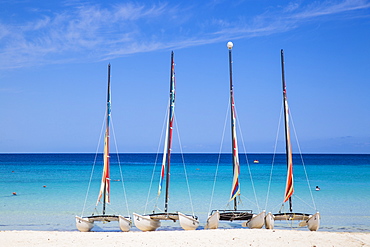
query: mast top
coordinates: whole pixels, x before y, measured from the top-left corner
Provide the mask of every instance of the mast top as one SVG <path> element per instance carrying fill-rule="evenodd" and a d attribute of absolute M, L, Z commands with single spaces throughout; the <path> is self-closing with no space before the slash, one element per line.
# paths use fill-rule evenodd
<path fill-rule="evenodd" d="M 228 49 L 231 50 L 233 48 L 233 44 L 230 40 L 227 44 Z"/>

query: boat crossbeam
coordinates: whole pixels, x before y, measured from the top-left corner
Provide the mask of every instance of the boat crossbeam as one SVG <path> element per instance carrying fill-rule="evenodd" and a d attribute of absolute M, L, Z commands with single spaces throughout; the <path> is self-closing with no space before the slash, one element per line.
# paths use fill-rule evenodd
<path fill-rule="evenodd" d="M 171 220 L 175 222 L 180 219 L 179 218 L 178 213 L 154 213 L 156 214 L 151 214 L 149 215 L 151 219 L 160 220 Z"/>
<path fill-rule="evenodd" d="M 117 215 L 94 215 L 86 217 L 87 218 L 91 221 L 99 221 L 104 222 L 119 221 L 119 216 Z"/>
<path fill-rule="evenodd" d="M 288 221 L 295 220 L 304 221 L 309 219 L 311 215 L 312 214 L 298 213 L 277 213 L 279 214 L 274 214 L 275 218 L 275 220 L 290 220 Z"/>
<path fill-rule="evenodd" d="M 171 220 L 175 222 L 178 220 L 179 220 L 179 216 L 178 212 L 174 213 L 157 213 L 151 214 L 149 215 L 151 219 L 156 220 Z M 197 216 L 189 215 L 185 215 L 194 218 L 196 221 L 198 218 Z"/>
<path fill-rule="evenodd" d="M 250 220 L 253 216 L 252 210 L 212 210 L 211 215 L 215 212 L 218 211 L 220 215 L 219 221 L 220 220 L 225 221 L 244 220 Z"/>

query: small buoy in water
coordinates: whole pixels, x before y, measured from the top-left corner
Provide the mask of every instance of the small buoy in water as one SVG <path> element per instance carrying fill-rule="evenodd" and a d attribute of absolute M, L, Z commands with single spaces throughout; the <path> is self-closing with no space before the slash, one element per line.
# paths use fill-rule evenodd
<path fill-rule="evenodd" d="M 43 188 L 46 188 L 46 185 L 43 185 Z"/>
<path fill-rule="evenodd" d="M 14 195 L 17 195 L 17 193 L 15 192 L 11 193 Z"/>

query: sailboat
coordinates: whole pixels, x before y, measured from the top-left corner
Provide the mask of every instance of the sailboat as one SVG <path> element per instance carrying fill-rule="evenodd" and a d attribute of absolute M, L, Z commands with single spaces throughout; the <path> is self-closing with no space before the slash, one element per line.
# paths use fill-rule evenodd
<path fill-rule="evenodd" d="M 230 92 L 231 123 L 232 149 L 233 173 L 233 179 L 231 192 L 229 201 L 233 201 L 233 209 L 229 210 L 212 210 L 206 222 L 205 229 L 217 229 L 220 220 L 223 221 L 230 221 L 239 220 L 244 221 L 242 224 L 243 227 L 256 228 L 262 228 L 264 224 L 265 211 L 258 214 L 253 214 L 252 210 L 242 210 L 238 209 L 238 197 L 240 196 L 239 175 L 240 174 L 238 146 L 236 132 L 236 115 L 234 105 L 234 94 L 232 78 L 232 51 L 233 43 L 228 41 L 227 45 L 229 52 Z"/>
<path fill-rule="evenodd" d="M 287 173 L 286 185 L 282 209 L 287 201 L 289 204 L 289 212 L 281 212 L 282 210 L 279 211 L 279 213 L 273 214 L 270 212 L 266 215 L 265 222 L 265 227 L 268 229 L 274 229 L 274 221 L 278 220 L 282 221 L 290 221 L 294 220 L 301 221 L 298 226 L 307 226 L 309 230 L 314 231 L 319 230 L 320 220 L 320 215 L 318 211 L 314 214 L 298 213 L 293 212 L 292 205 L 292 196 L 294 192 L 293 168 L 292 149 L 290 136 L 289 119 L 289 110 L 287 98 L 286 86 L 285 82 L 284 59 L 284 52 L 281 48 L 281 57 L 282 79 L 283 98 L 284 112 L 285 133 L 286 151 Z"/>
<path fill-rule="evenodd" d="M 120 229 L 125 232 L 130 230 L 131 226 L 131 218 L 118 215 L 110 214 L 106 214 L 106 208 L 107 204 L 110 204 L 110 181 L 111 183 L 110 174 L 110 155 L 109 151 L 110 137 L 109 125 L 110 127 L 111 109 L 110 74 L 111 65 L 108 63 L 108 91 L 107 95 L 106 116 L 106 125 L 104 143 L 104 150 L 103 159 L 104 163 L 103 168 L 101 183 L 97 201 L 96 206 L 100 203 L 102 203 L 102 213 L 97 215 L 93 214 L 89 216 L 76 216 L 76 226 L 79 231 L 83 232 L 87 232 L 91 230 L 94 226 L 94 222 L 97 221 L 105 222 L 118 221 Z"/>
<path fill-rule="evenodd" d="M 166 134 L 166 138 L 164 146 L 164 150 L 161 169 L 159 185 L 157 196 L 161 195 L 164 180 L 166 180 L 165 189 L 165 195 L 164 212 L 155 213 L 143 215 L 133 213 L 135 226 L 139 229 L 143 231 L 154 231 L 161 226 L 161 220 L 171 220 L 175 222 L 179 220 L 181 227 L 185 230 L 195 230 L 199 225 L 198 217 L 194 215 L 186 215 L 182 213 L 178 212 L 168 212 L 169 200 L 170 171 L 171 165 L 171 158 L 172 136 L 174 120 L 175 98 L 175 74 L 174 53 L 172 50 L 171 55 L 171 62 L 170 85 L 170 89 L 169 106 L 167 123 Z"/>

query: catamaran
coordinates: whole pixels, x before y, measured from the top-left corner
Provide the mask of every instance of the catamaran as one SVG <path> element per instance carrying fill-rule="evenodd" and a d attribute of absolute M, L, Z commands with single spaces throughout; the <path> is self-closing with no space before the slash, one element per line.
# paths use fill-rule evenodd
<path fill-rule="evenodd" d="M 195 230 L 199 225 L 198 217 L 194 215 L 186 215 L 179 212 L 168 212 L 169 200 L 169 190 L 170 178 L 171 158 L 172 136 L 174 125 L 175 95 L 175 73 L 174 54 L 172 51 L 171 56 L 171 62 L 170 85 L 170 94 L 168 115 L 166 133 L 166 138 L 164 146 L 164 150 L 158 191 L 157 196 L 158 198 L 161 194 L 164 180 L 166 180 L 165 191 L 165 195 L 164 212 L 155 213 L 155 211 L 151 214 L 141 215 L 133 212 L 135 226 L 139 229 L 143 231 L 154 231 L 161 226 L 161 220 L 171 220 L 175 222 L 179 220 L 181 227 L 185 230 Z"/>
<path fill-rule="evenodd" d="M 286 85 L 285 81 L 284 60 L 284 53 L 282 48 L 281 53 L 282 82 L 283 96 L 284 115 L 285 131 L 286 153 L 287 171 L 287 175 L 285 191 L 283 203 L 279 213 L 273 214 L 270 212 L 266 215 L 265 222 L 265 227 L 268 229 L 274 229 L 274 223 L 276 220 L 285 221 L 290 221 L 294 220 L 301 221 L 298 226 L 307 226 L 309 230 L 314 231 L 319 230 L 320 220 L 320 215 L 318 211 L 314 214 L 298 213 L 293 212 L 292 205 L 292 196 L 294 192 L 293 166 L 292 149 L 291 141 L 290 137 L 289 118 L 289 110 L 287 98 Z M 289 212 L 281 212 L 286 202 L 290 203 L 289 204 Z"/>
<path fill-rule="evenodd" d="M 102 203 L 102 213 L 97 215 L 93 214 L 89 216 L 76 216 L 76 226 L 79 231 L 83 232 L 87 232 L 91 230 L 94 226 L 94 222 L 97 221 L 106 222 L 117 221 L 119 222 L 119 226 L 122 231 L 129 231 L 131 227 L 131 218 L 118 215 L 110 214 L 106 214 L 106 208 L 107 204 L 110 204 L 110 181 L 111 183 L 110 174 L 110 155 L 109 151 L 110 137 L 109 125 L 110 127 L 111 109 L 110 72 L 111 67 L 108 63 L 108 91 L 107 95 L 106 116 L 106 125 L 104 143 L 104 151 L 103 158 L 104 162 L 101 183 L 97 201 L 95 206 L 97 207 L 99 203 Z"/>
<path fill-rule="evenodd" d="M 233 43 L 228 41 L 227 45 L 229 52 L 229 63 L 230 85 L 230 97 L 231 119 L 232 152 L 233 170 L 233 179 L 231 193 L 229 201 L 233 201 L 233 209 L 227 210 L 212 210 L 206 222 L 205 229 L 217 229 L 220 220 L 223 221 L 232 221 L 237 220 L 244 221 L 242 224 L 243 227 L 256 228 L 262 228 L 264 224 L 265 210 L 258 214 L 253 214 L 252 210 L 242 210 L 238 209 L 238 197 L 240 197 L 239 174 L 240 174 L 239 159 L 238 145 L 236 131 L 236 117 L 234 101 L 234 94 L 232 78 L 232 51 Z"/>

